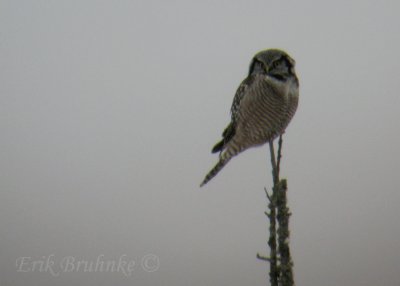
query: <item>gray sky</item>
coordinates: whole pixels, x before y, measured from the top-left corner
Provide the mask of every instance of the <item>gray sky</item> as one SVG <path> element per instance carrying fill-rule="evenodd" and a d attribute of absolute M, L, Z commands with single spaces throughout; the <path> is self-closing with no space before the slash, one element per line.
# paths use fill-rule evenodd
<path fill-rule="evenodd" d="M 399 189 L 400 141 L 399 122 L 400 38 L 399 1 L 244 1 L 0 1 L 0 285 L 265 285 L 267 265 L 254 258 L 257 252 L 266 253 L 267 225 L 263 212 L 266 206 L 263 188 L 272 184 L 267 146 L 251 149 L 231 161 L 203 190 L 197 186 L 218 158 L 209 153 L 229 119 L 229 109 L 235 90 L 246 74 L 251 57 L 259 50 L 274 47 L 285 49 L 296 60 L 301 86 L 299 108 L 284 137 L 282 175 L 288 178 L 291 212 L 291 244 L 297 285 L 399 285 L 400 257 Z M 133 270 L 126 275 L 121 271 L 63 271 L 68 259 L 91 261 L 134 260 Z M 54 273 L 32 269 L 32 262 L 48 259 L 54 262 Z"/>

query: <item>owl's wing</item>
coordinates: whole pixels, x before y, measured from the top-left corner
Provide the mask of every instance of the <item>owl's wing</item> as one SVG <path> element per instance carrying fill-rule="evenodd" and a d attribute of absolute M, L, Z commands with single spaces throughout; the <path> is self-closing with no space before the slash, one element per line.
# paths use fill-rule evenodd
<path fill-rule="evenodd" d="M 255 78 L 254 76 L 249 76 L 244 79 L 238 88 L 235 94 L 232 104 L 230 112 L 231 112 L 231 121 L 227 127 L 224 130 L 222 135 L 223 139 L 214 146 L 211 153 L 214 153 L 222 151 L 226 144 L 232 139 L 235 134 L 236 127 L 236 123 L 239 115 L 240 105 L 250 85 L 254 82 Z"/>
<path fill-rule="evenodd" d="M 231 108 L 231 115 L 232 123 L 236 123 L 238 119 L 240 108 L 241 103 L 247 92 L 249 88 L 253 83 L 255 79 L 255 76 L 250 75 L 244 79 L 238 88 L 234 97 Z"/>

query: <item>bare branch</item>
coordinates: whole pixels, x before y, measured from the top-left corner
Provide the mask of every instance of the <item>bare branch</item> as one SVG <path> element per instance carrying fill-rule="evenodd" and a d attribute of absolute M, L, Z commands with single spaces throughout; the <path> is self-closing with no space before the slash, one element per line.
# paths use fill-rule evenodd
<path fill-rule="evenodd" d="M 293 273 L 293 263 L 290 255 L 289 240 L 289 218 L 291 214 L 287 206 L 286 191 L 287 193 L 287 184 L 286 180 L 280 180 L 280 164 L 282 156 L 282 148 L 283 142 L 282 135 L 280 135 L 278 143 L 278 148 L 276 156 L 273 141 L 269 142 L 271 160 L 273 183 L 272 194 L 270 195 L 265 187 L 264 189 L 269 202 L 268 207 L 269 211 L 264 212 L 270 221 L 268 245 L 270 249 L 270 258 L 257 253 L 257 257 L 258 259 L 270 262 L 270 269 L 269 274 L 271 286 L 294 286 Z"/>
<path fill-rule="evenodd" d="M 283 145 L 282 133 L 279 138 L 278 144 L 278 148 L 277 163 L 276 167 L 278 178 L 279 180 L 280 170 L 280 164 L 282 156 L 282 143 Z"/>

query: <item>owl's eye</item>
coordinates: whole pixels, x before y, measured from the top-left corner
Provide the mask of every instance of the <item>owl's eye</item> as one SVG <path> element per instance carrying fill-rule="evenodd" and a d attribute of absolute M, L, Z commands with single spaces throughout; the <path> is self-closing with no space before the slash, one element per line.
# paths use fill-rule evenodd
<path fill-rule="evenodd" d="M 265 71 L 264 64 L 261 62 L 257 60 L 255 60 L 252 64 L 250 68 L 250 74 L 259 73 L 265 73 Z"/>
<path fill-rule="evenodd" d="M 273 68 L 277 68 L 281 65 L 281 61 L 280 60 L 276 60 L 278 61 L 273 62 Z"/>

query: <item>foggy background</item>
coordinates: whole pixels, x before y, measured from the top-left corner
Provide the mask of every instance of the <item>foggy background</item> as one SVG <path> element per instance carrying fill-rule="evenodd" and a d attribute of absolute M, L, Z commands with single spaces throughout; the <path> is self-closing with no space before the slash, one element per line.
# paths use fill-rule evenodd
<path fill-rule="evenodd" d="M 259 49 L 284 48 L 296 61 L 301 87 L 299 108 L 284 137 L 282 176 L 288 178 L 292 253 L 296 285 L 400 285 L 400 225 L 399 221 L 400 65 L 399 1 L 269 1 L 265 0 L 205 1 L 6 1 L 0 1 L 0 285 L 266 285 L 269 265 L 256 259 L 256 253 L 267 254 L 267 221 L 263 213 L 267 206 L 263 188 L 272 186 L 268 146 L 249 150 L 234 159 L 205 188 L 199 189 L 200 182 L 218 158 L 209 152 L 229 121 L 229 110 L 236 88 L 246 75 L 251 58 Z M 133 271 L 126 275 L 120 271 L 63 271 L 62 264 L 69 257 L 87 261 L 124 259 L 134 263 Z M 58 275 L 32 268 L 32 261 L 51 259 Z M 19 269 L 23 256 L 30 262 Z"/>

